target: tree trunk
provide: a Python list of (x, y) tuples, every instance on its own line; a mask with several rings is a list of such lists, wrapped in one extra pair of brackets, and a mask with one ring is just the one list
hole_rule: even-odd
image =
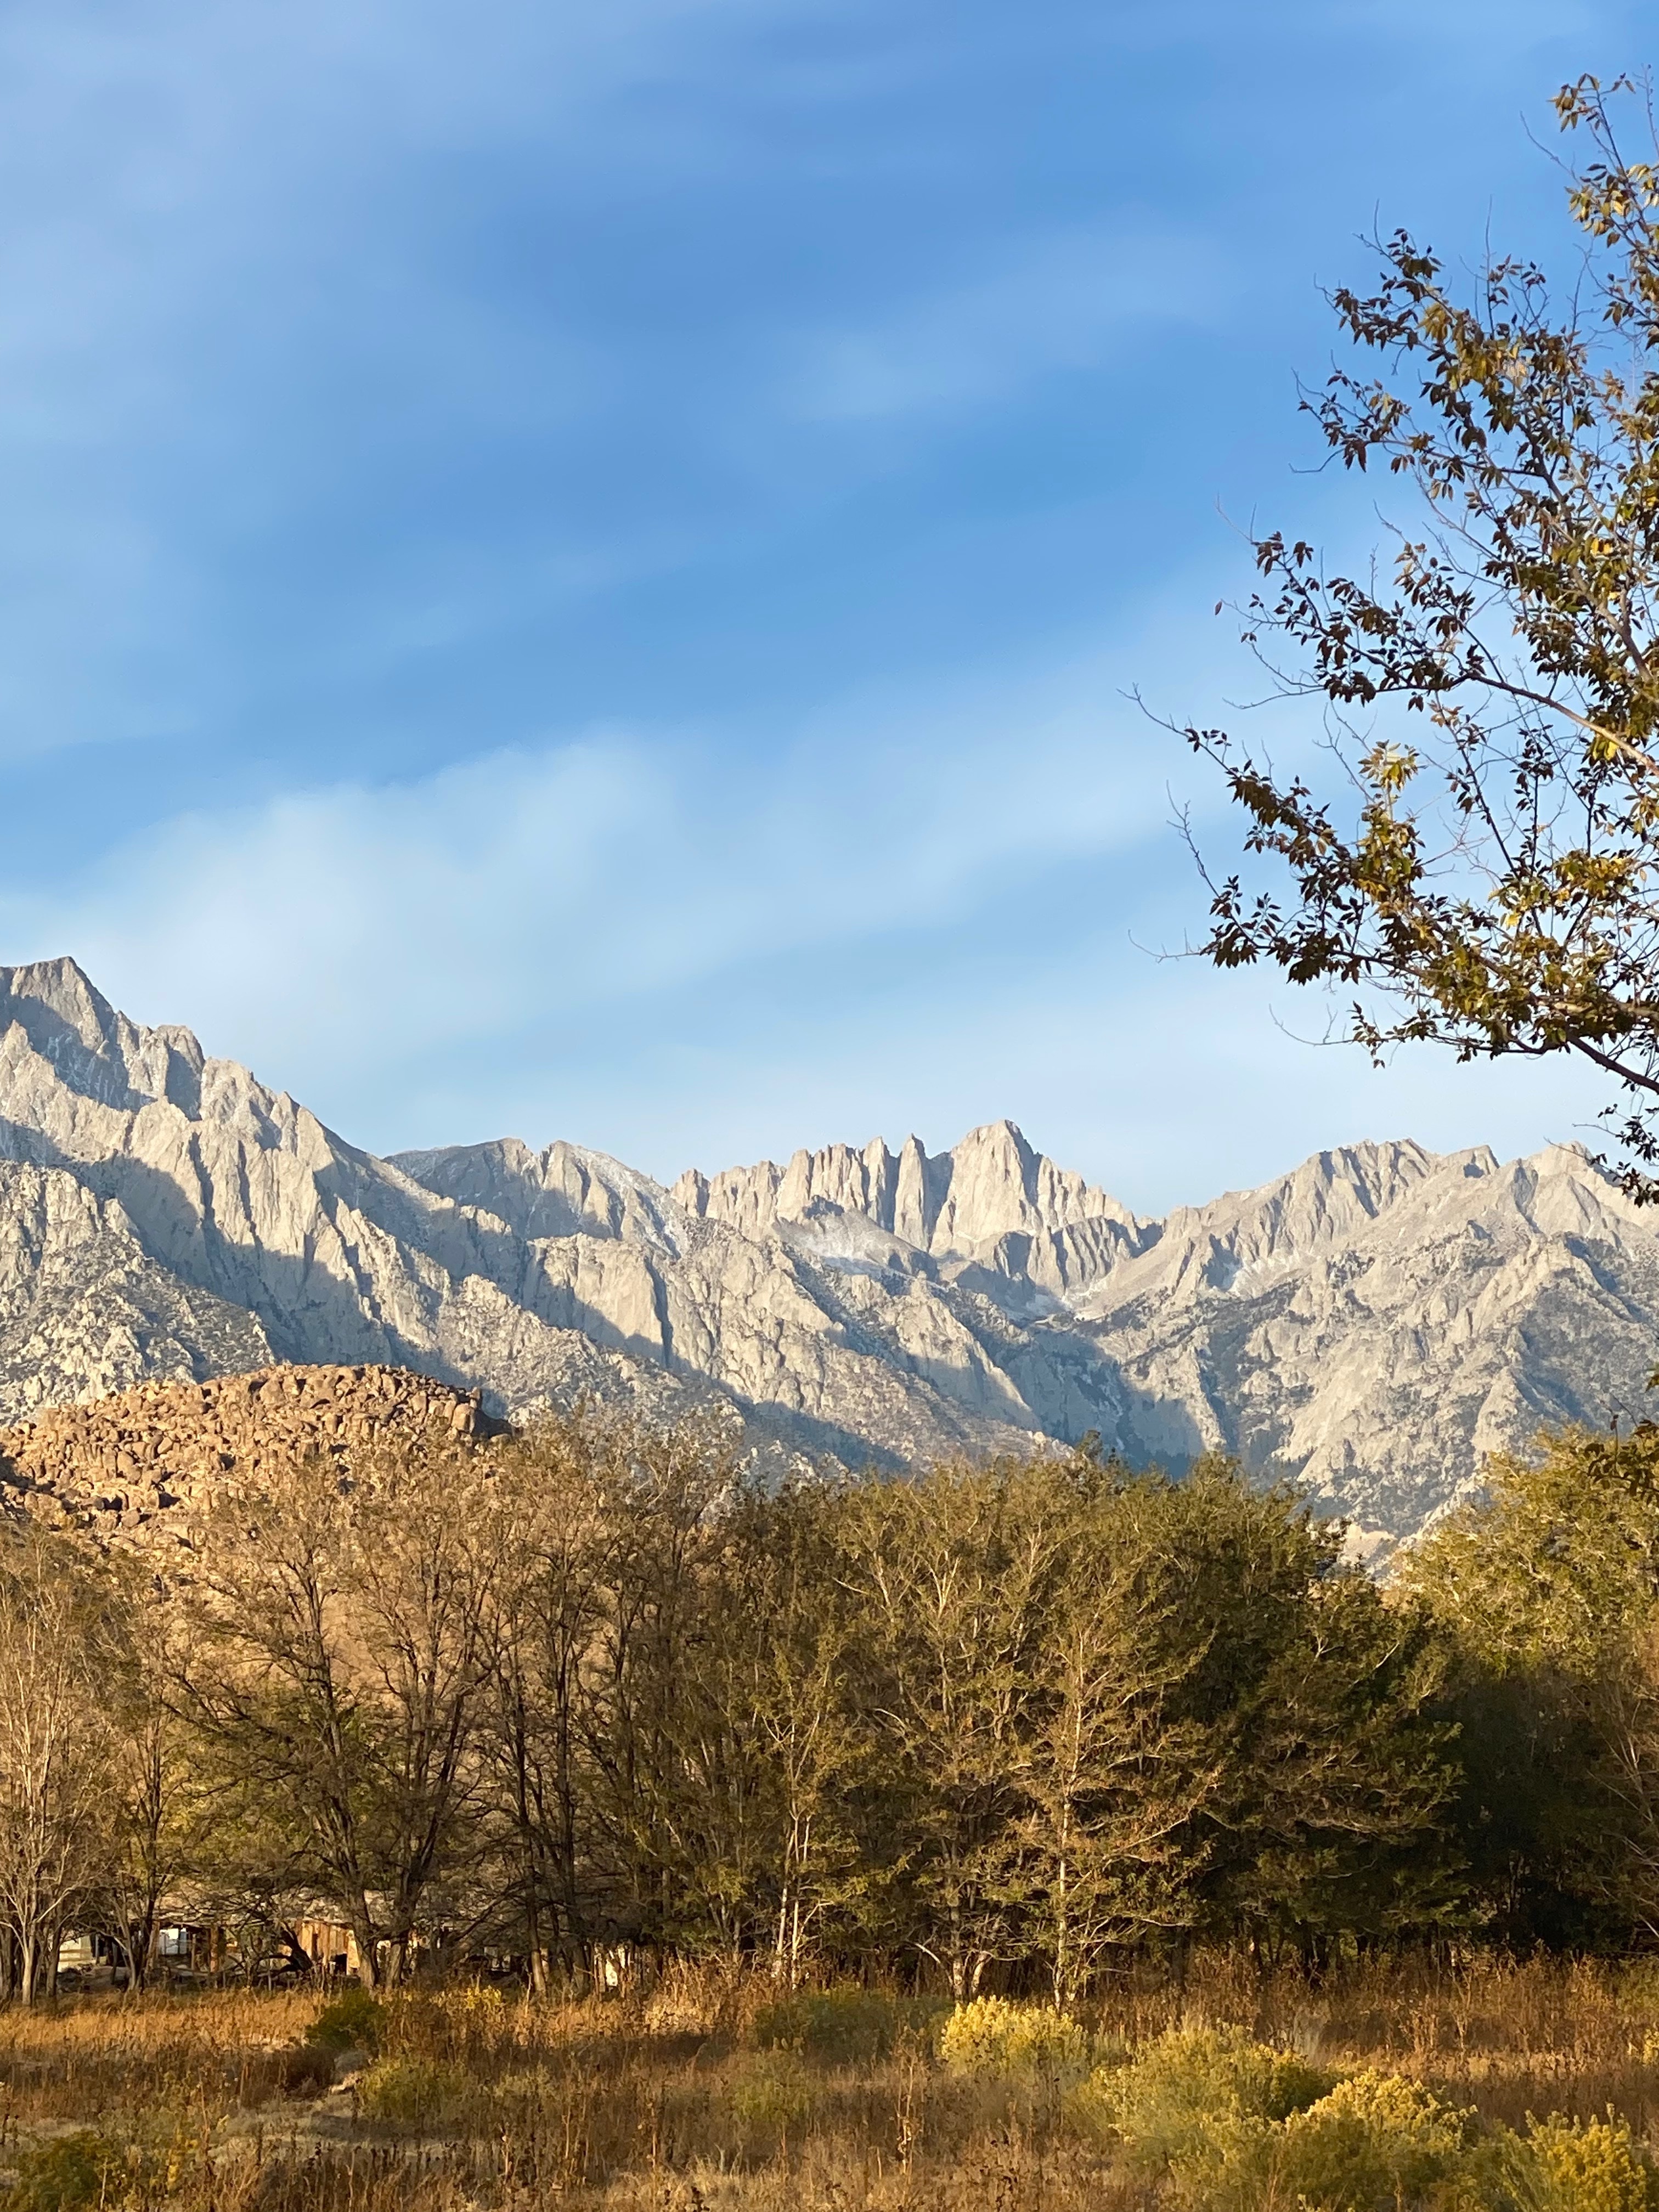
[(39, 1955), (39, 1931), (32, 1925), (26, 1924), (19, 1932), (19, 1973), (18, 1991), (20, 2001), (26, 2007), (33, 2004), (38, 1993), (40, 1961)]

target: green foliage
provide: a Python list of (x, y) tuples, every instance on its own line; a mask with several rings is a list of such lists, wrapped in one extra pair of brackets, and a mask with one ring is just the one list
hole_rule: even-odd
[(436, 2133), (453, 2129), (466, 2118), (477, 2101), (477, 2091), (471, 2076), (458, 2069), (428, 2059), (409, 2057), (380, 2058), (367, 2070), (357, 2085), (358, 2110), (370, 2121), (399, 2133)]
[(354, 1985), (326, 2002), (306, 2031), (305, 2040), (310, 2045), (334, 2053), (357, 2049), (371, 2054), (378, 2051), (386, 2025), (386, 2008), (368, 1990)]
[(1071, 2109), (1117, 2140), (1133, 2172), (1164, 2179), (1174, 2201), (1197, 2212), (1262, 2212), (1267, 2206), (1300, 2207), (1303, 2212), (1392, 2212), (1407, 2204), (1458, 2212), (1652, 2212), (1659, 2199), (1653, 2164), (1623, 2119), (1531, 2121), (1524, 2140), (1503, 2128), (1482, 2129), (1473, 2112), (1449, 2105), (1421, 2081), (1398, 2074), (1367, 2070), (1333, 2081), (1292, 2055), (1255, 2043), (1237, 2030), (1176, 2032), (1143, 2048), (1127, 2064), (1097, 2073)]
[(1387, 555), (1349, 576), (1328, 573), (1314, 547), (1273, 532), (1255, 545), (1262, 585), (1246, 610), (1244, 634), (1285, 697), (1319, 700), (1337, 757), (1328, 797), (1214, 730), (1188, 729), (1192, 746), (1217, 763), (1247, 822), (1246, 851), (1276, 856), (1291, 881), (1288, 900), (1231, 878), (1212, 889), (1211, 957), (1225, 967), (1268, 961), (1295, 980), (1370, 993), (1354, 1009), (1352, 1034), (1376, 1054), (1395, 1040), (1436, 1039), (1466, 1058), (1577, 1052), (1626, 1089), (1631, 1185), (1652, 1195), (1659, 1091), (1659, 240), (1651, 162), (1628, 159), (1612, 117), (1613, 94), (1636, 92), (1635, 129), (1644, 131), (1639, 87), (1583, 77), (1556, 96), (1561, 128), (1588, 134), (1592, 157), (1567, 192), (1584, 254), (1556, 299), (1538, 267), (1518, 257), (1492, 259), (1471, 283), (1401, 231), (1381, 243), (1376, 290), (1337, 289), (1332, 304), (1359, 356), (1305, 404), (1344, 466), (1387, 475), (1406, 499)]
[(483, 1606), (507, 1528), (486, 1488), (486, 1470), (460, 1440), (432, 1437), (417, 1444), (361, 1449), (348, 1484), (326, 1455), (301, 1457), (226, 1484), (203, 1512), (196, 1576), (177, 1595), (185, 1625), (169, 1670), (168, 1697), (239, 1798), (256, 1881), (280, 1867), (284, 1887), (325, 1900), (350, 1924), (365, 1975), (398, 1978), (436, 1882), (455, 1875), (475, 1857), (479, 1831), (471, 1761), (489, 1669)]
[(1212, 2162), (1218, 2142), (1231, 2143), (1243, 2125), (1274, 2123), (1313, 2105), (1330, 2091), (1332, 2081), (1295, 2054), (1257, 2043), (1238, 2029), (1177, 2030), (1142, 2048), (1128, 2063), (1097, 2073), (1090, 2086), (1089, 2109), (1098, 2124), (1121, 2142), (1133, 2168), (1150, 2174)]
[[(167, 1773), (213, 1775), (210, 1823), (158, 1819), (157, 1833), (195, 1835), (186, 1874), (260, 1929), (283, 1926), (297, 1889), (349, 1919), (361, 1954), (394, 1980), (447, 1913), (527, 1962), (540, 1995), (602, 1960), (629, 1978), (670, 1954), (763, 1960), (794, 1984), (910, 1961), (959, 2003), (1007, 1978), (1074, 2014), (1115, 1956), (1239, 1932), (1271, 1951), (1388, 1938), (1456, 1917), (1459, 1851), (1444, 1820), (1456, 1778), (1441, 1694), (1444, 1654), (1423, 1609), (1395, 1604), (1340, 1560), (1340, 1536), (1287, 1487), (1258, 1491), (1229, 1462), (1206, 1460), (1178, 1482), (1085, 1452), (927, 1471), (910, 1480), (766, 1486), (746, 1477), (725, 1435), (705, 1423), (659, 1431), (586, 1409), (491, 1455), (489, 1476), (448, 1457), (375, 1467), (349, 1492), (319, 1463), (273, 1496), (240, 1489), (199, 1530), (202, 1563), (164, 1647), (171, 1726), (191, 1739)], [(771, 2041), (854, 2050), (891, 2030), (853, 1997), (768, 2028)], [(327, 2008), (313, 2036), (328, 2048), (378, 2047), (372, 2000), (357, 1992)], [(448, 2032), (487, 2039), (498, 2030), (482, 2009)]]
[(939, 2057), (948, 2069), (965, 2075), (1066, 2087), (1082, 2081), (1089, 2068), (1089, 2039), (1078, 2022), (1052, 2008), (1013, 2004), (1000, 1997), (988, 1996), (957, 2008), (941, 2023), (939, 2042)]
[(1401, 2204), (1424, 2203), (1472, 2178), (1468, 2155), (1474, 2142), (1473, 2116), (1448, 2106), (1420, 2083), (1399, 2075), (1369, 2072), (1340, 2081), (1330, 2094), (1263, 2136), (1256, 2153), (1285, 2201), (1366, 2212), (1384, 2212)]
[(1482, 2129), (1474, 2112), (1449, 2104), (1420, 2081), (1395, 2073), (1364, 2071), (1333, 2081), (1291, 2055), (1255, 2043), (1238, 2031), (1190, 2031), (1164, 2037), (1116, 2070), (1097, 2073), (1073, 2111), (1116, 2137), (1132, 2172), (1163, 2179), (1170, 2200), (1194, 2212), (1266, 2212), (1266, 2207), (1297, 2208), (1297, 2212), (1396, 2212), (1403, 2205), (1446, 2212), (1650, 2212), (1651, 2170), (1624, 2122), (1532, 2122), (1526, 2140), (1501, 2127)]
[[(723, 1443), (693, 1428), (653, 1436), (583, 1413), (511, 1449), (470, 1504), (464, 1558), (434, 1468), (390, 1489), (361, 1528), (354, 1494), (312, 1488), (275, 1522), (237, 1522), (230, 1583), (256, 1590), (271, 1636), (312, 1612), (276, 1601), (288, 1585), (331, 1593), (285, 1664), (306, 1684), (318, 1634), (345, 1686), (362, 1663), (342, 1577), (374, 1578), (380, 1620), (406, 1625), (396, 1711), (411, 1731), (438, 1872), (421, 1848), (411, 1802), (392, 1806), (391, 1735), (372, 1746), (320, 1692), (305, 1728), (336, 1717), (328, 1786), (361, 1874), (410, 1849), (398, 1894), (376, 1880), (330, 1889), (311, 1843), (274, 1817), (299, 1722), (246, 1650), (249, 1617), (190, 1658), (173, 1727), (197, 1735), (157, 1776), (212, 1772), (213, 1832), (186, 1872), (266, 1943), (300, 1895), (331, 1898), (390, 1977), (415, 1964), (436, 1915), (528, 1963), (539, 1996), (594, 1971), (635, 1990), (675, 1954), (745, 1961), (798, 1985), (754, 2023), (754, 2044), (845, 2065), (924, 2037), (926, 2009), (811, 1982), (904, 1972), (964, 2009), (951, 2033), (969, 2051), (981, 1989), (1041, 1992), (1019, 2019), (1074, 2019), (1125, 1960), (1242, 1940), (1261, 1960), (1319, 1965), (1430, 1936), (1613, 1948), (1659, 1923), (1659, 1437), (1547, 1438), (1538, 1462), (1495, 1462), (1491, 1504), (1455, 1516), (1380, 1586), (1343, 1562), (1341, 1534), (1290, 1487), (1254, 1488), (1235, 1465), (1210, 1458), (1177, 1481), (1084, 1452), (775, 1492), (745, 1482)], [(499, 1991), (476, 1984), (431, 2003), (432, 2046), (453, 2057), (510, 2033)], [(369, 1990), (349, 1989), (323, 2007), (307, 2039), (314, 2049), (382, 2051), (386, 2020)], [(445, 1683), (442, 1754), (422, 1717), (427, 1678)], [(389, 1550), (382, 1507), (422, 1503)]]
[(1339, 1564), (1340, 1533), (1317, 1525), (1290, 1491), (1255, 1492), (1228, 1462), (1206, 1462), (1179, 1483), (1085, 1458), (937, 1473), (918, 1484), (865, 1486), (842, 1497), (830, 1531), (861, 1629), (850, 1641), (844, 1686), (862, 1720), (850, 1809), (866, 1864), (892, 1870), (884, 1891), (865, 1899), (865, 1927), (936, 1960), (962, 2001), (994, 1960), (1042, 1959), (1058, 2005), (1073, 2002), (1111, 1949), (1169, 1931), (1253, 1928), (1276, 1937), (1386, 1933), (1442, 1914), (1451, 1885), (1440, 1819), (1452, 1792), (1449, 1731), (1437, 1705), (1444, 1663), (1426, 1619), (1389, 1606), (1370, 1582)]
[(82, 2130), (21, 2150), (16, 2156), (17, 2178), (4, 2198), (6, 2212), (76, 2212), (91, 2206), (120, 2207), (144, 2191), (143, 2162), (124, 2145), (98, 2130)]
[(809, 2066), (794, 2051), (775, 2049), (762, 2052), (747, 2062), (733, 2080), (730, 2093), (732, 2110), (741, 2125), (757, 2133), (779, 2136), (797, 2130), (809, 2121), (823, 2100), (823, 2087)]
[(1487, 1497), (1453, 1515), (1401, 1565), (1399, 1583), (1442, 1621), (1455, 1657), (1450, 1709), (1461, 1724), (1463, 1779), (1456, 1821), (1477, 1895), (1491, 1899), (1492, 1932), (1507, 1941), (1622, 1947), (1659, 1911), (1659, 1433), (1644, 1429), (1626, 1438), (1577, 1431), (1543, 1436), (1534, 1458), (1496, 1457), (1487, 1464)]
[(1485, 1463), (1484, 1496), (1443, 1523), (1401, 1563), (1401, 1586), (1419, 1593), (1456, 1625), (1463, 1653), (1485, 1664), (1513, 1671), (1553, 1669), (1576, 1676), (1595, 1669), (1613, 1641), (1628, 1644), (1645, 1630), (1659, 1587), (1659, 1431), (1645, 1427), (1627, 1437), (1573, 1430), (1542, 1432), (1528, 1455), (1495, 1455)]

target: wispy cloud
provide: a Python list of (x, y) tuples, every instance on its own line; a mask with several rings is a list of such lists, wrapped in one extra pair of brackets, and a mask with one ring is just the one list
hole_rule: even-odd
[[(679, 190), (719, 164), (719, 103), (699, 91), (734, 46), (781, 20), (812, 21), (815, 0), (611, 0), (591, 9), (495, 0), (465, 11), (444, 0), (301, 0), (222, 9), (206, 0), (137, 0), (131, 8), (69, 11), (25, 0), (0, 17), (0, 757), (183, 732), (210, 752), (225, 749), (243, 670), (270, 649), (256, 607), (272, 588), (303, 599), (319, 568), (349, 571), (360, 625), (416, 630), (423, 598), (466, 608), (470, 635), (494, 634), (484, 601), (528, 575), (556, 600), (565, 576), (637, 571), (639, 544), (556, 511), (535, 544), (515, 501), (527, 455), (551, 471), (633, 386), (638, 369), (592, 296), (569, 203), (626, 173), (629, 192)], [(330, 607), (308, 608), (301, 651), (326, 684), (340, 668)], [(703, 122), (697, 140), (666, 127), (682, 105)]]
[(850, 949), (896, 928), (934, 927), (1072, 858), (1118, 850), (1153, 829), (1168, 808), (1155, 763), (1102, 741), (1101, 696), (1113, 697), (1110, 671), (1094, 662), (994, 691), (849, 702), (794, 733), (764, 768), (735, 764), (708, 738), (598, 732), (537, 750), (503, 750), (396, 784), (324, 786), (223, 815), (192, 812), (117, 848), (71, 884), (0, 901), (7, 943), (71, 949), (118, 995), (152, 1018), (187, 1012), (204, 1030), (292, 1087), (351, 1071), (362, 1081), (444, 1039), (479, 1042), (621, 1010), (629, 1000), (705, 982), (726, 967), (838, 945)]
[(974, 276), (905, 302), (878, 324), (820, 331), (800, 341), (801, 362), (792, 389), (795, 410), (811, 420), (859, 422), (933, 412), (953, 412), (1001, 399), (1047, 376), (1099, 368), (1148, 325), (1203, 322), (1224, 313), (1232, 288), (1212, 245), (1197, 234), (1118, 221), (1049, 233), (986, 252)]
[(143, 1019), (189, 1019), (210, 1050), (244, 1060), (357, 1140), (381, 1148), (507, 1134), (580, 1137), (661, 1175), (876, 1133), (948, 1143), (975, 1122), (1012, 1113), (1037, 1141), (1146, 1212), (1261, 1180), (1323, 1144), (1407, 1133), (1442, 1146), (1486, 1139), (1513, 1152), (1576, 1133), (1601, 1101), (1575, 1067), (1467, 1071), (1425, 1049), (1379, 1075), (1357, 1051), (1313, 1049), (1328, 1009), (1261, 976), (1219, 976), (1200, 963), (1156, 963), (1143, 953), (1201, 920), (1202, 890), (1167, 825), (1173, 757), (1113, 695), (1110, 668), (1090, 660), (1054, 680), (957, 700), (942, 719), (857, 708), (781, 753), (770, 773), (734, 781), (707, 746), (603, 732), (538, 752), (500, 753), (392, 787), (331, 786), (225, 817), (189, 816), (115, 852), (52, 897), (0, 899), (0, 930), (18, 957), (72, 951), (115, 1000)]
[[(1149, 609), (1133, 647), (1075, 655), (1054, 670), (843, 698), (744, 766), (714, 732), (611, 731), (486, 757), (391, 784), (322, 784), (257, 807), (183, 816), (121, 846), (48, 894), (0, 896), (0, 933), (15, 957), (72, 951), (116, 1000), (143, 1019), (187, 1019), (207, 1043), (307, 1101), (349, 1137), (382, 1148), (505, 1133), (580, 1136), (659, 1173), (874, 1132), (948, 1142), (973, 1121), (1011, 1112), (1040, 1140), (1145, 1210), (1261, 1178), (1322, 1144), (1400, 1132), (1449, 1145), (1487, 1137), (1516, 1149), (1575, 1129), (1596, 1103), (1575, 1072), (1554, 1067), (1499, 1082), (1424, 1053), (1379, 1078), (1357, 1053), (1310, 1050), (1325, 1009), (1270, 982), (1145, 957), (1202, 926), (1203, 891), (1168, 823), (1174, 798), (1214, 799), (1182, 751), (1121, 696), (1136, 665), (1170, 659), (1169, 614)], [(1218, 678), (1188, 644), (1188, 681), (1210, 692)], [(1218, 852), (1235, 827), (1211, 821)]]

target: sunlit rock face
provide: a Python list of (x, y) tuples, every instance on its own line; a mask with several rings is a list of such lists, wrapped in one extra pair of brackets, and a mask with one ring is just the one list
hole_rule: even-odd
[[(977, 1332), (1038, 1428), (1065, 1439), (1091, 1425), (1132, 1461), (1181, 1464), (1206, 1449), (1237, 1454), (1255, 1471), (1293, 1475), (1366, 1528), (1398, 1536), (1419, 1528), (1474, 1480), (1486, 1454), (1525, 1445), (1542, 1425), (1644, 1419), (1659, 1345), (1659, 1243), (1652, 1218), (1635, 1209), (1578, 1147), (1558, 1146), (1505, 1166), (1486, 1149), (1438, 1157), (1410, 1142), (1358, 1146), (1320, 1154), (1275, 1183), (1147, 1222), (1045, 1161), (1006, 1123), (976, 1131), (949, 1154), (830, 1152), (676, 1184), (688, 1212), (776, 1235), (827, 1270), (863, 1271), (897, 1297), (919, 1281), (958, 1310), (998, 1309), (1008, 1333)], [(901, 1180), (924, 1196), (904, 1236), (897, 1196)]]
[(1503, 1165), (1485, 1150), (1440, 1157), (1404, 1142), (1323, 1152), (1274, 1184), (1147, 1221), (1033, 1150), (1010, 1122), (976, 1129), (948, 1152), (875, 1141), (658, 1183), (602, 1155), (561, 1142), (538, 1152), (514, 1139), (376, 1159), (178, 1028), (142, 1029), (112, 1010), (71, 961), (0, 970), (0, 1422), (153, 1379), (179, 1382), (290, 1362), (393, 1364), (437, 1376), (511, 1415), (584, 1395), (636, 1400), (662, 1413), (710, 1401), (735, 1404), (759, 1438), (861, 1467), (1071, 1442), (1091, 1430), (1134, 1462), (1181, 1463), (1212, 1447), (1238, 1454), (1255, 1472), (1294, 1475), (1370, 1531), (1408, 1534), (1476, 1479), (1486, 1453), (1524, 1443), (1543, 1424), (1643, 1419), (1659, 1339), (1659, 1245), (1654, 1228), (1576, 1146)]

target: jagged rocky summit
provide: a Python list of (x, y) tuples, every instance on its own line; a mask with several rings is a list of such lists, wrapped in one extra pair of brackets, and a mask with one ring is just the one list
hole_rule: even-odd
[(1404, 1141), (1322, 1152), (1275, 1183), (1147, 1221), (1033, 1151), (1010, 1122), (978, 1128), (948, 1152), (839, 1146), (662, 1186), (602, 1155), (561, 1142), (537, 1153), (514, 1139), (375, 1158), (179, 1028), (143, 1029), (117, 1013), (68, 960), (0, 970), (0, 1424), (147, 1382), (193, 1382), (284, 1363), (416, 1370), (511, 1417), (582, 1396), (640, 1401), (653, 1414), (714, 1401), (734, 1404), (762, 1443), (879, 1466), (1099, 1436), (1133, 1461), (1180, 1464), (1209, 1447), (1236, 1452), (1256, 1472), (1295, 1476), (1381, 1540), (1411, 1534), (1474, 1480), (1487, 1451), (1523, 1444), (1545, 1423), (1643, 1419), (1659, 1339), (1659, 1236), (1577, 1146), (1505, 1164), (1483, 1149), (1439, 1157)]

